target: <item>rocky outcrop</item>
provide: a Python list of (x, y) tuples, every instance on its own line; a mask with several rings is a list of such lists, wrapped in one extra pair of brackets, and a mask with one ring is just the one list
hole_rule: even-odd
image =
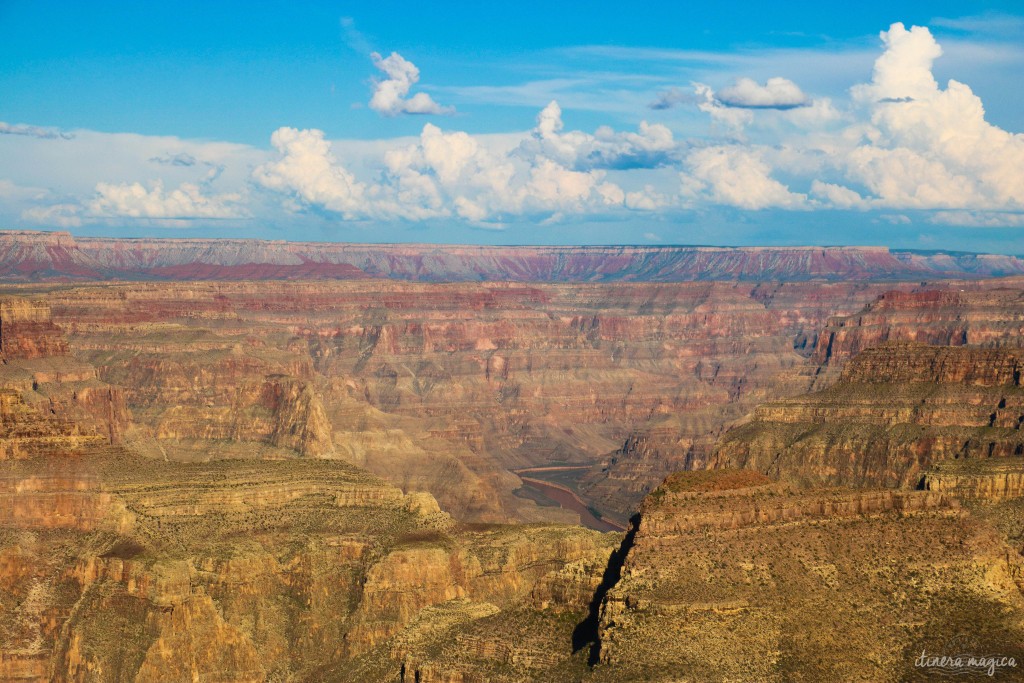
[(923, 673), (914, 663), (922, 651), (941, 652), (950, 631), (971, 634), (972, 646), (1020, 659), (1021, 573), (1021, 558), (1007, 547), (994, 530), (962, 512), (953, 499), (935, 492), (849, 491), (791, 491), (753, 472), (723, 470), (685, 473), (671, 477), (645, 501), (636, 520), (619, 579), (600, 605), (598, 660), (590, 681), (734, 680), (739, 681), (834, 680), (901, 681)]
[(832, 318), (818, 337), (813, 359), (821, 364), (839, 365), (862, 351), (889, 341), (907, 341), (933, 345), (953, 346), (966, 345), (985, 347), (1020, 347), (1024, 338), (1024, 286), (1019, 279), (1008, 279), (991, 288), (961, 282), (933, 289), (888, 292), (856, 314)]
[(946, 461), (936, 463), (925, 473), (922, 483), (922, 488), (951, 495), (968, 502), (998, 503), (1005, 501), (1013, 501), (1024, 497), (1024, 469), (1019, 458), (995, 458), (987, 460), (968, 460)]
[[(549, 629), (565, 624), (584, 609), (617, 538), (575, 527), (540, 525), (529, 527), (459, 527), (426, 493), (407, 494), (337, 459), (223, 460), (207, 463), (178, 463), (144, 459), (122, 449), (96, 444), (69, 458), (56, 451), (26, 459), (4, 461), (0, 479), (0, 587), (9, 607), (0, 613), (0, 670), (30, 680), (74, 681), (259, 680), (282, 678), (316, 681), (326, 669), (343, 670), (371, 659), (385, 681), (399, 677), (404, 662), (429, 662), (430, 653), (399, 641), (424, 610), (469, 603), (489, 606), (476, 619), (506, 617), (511, 625), (522, 610), (540, 610)], [(528, 669), (571, 658), (571, 649), (565, 641), (557, 652), (514, 661)]]
[(68, 348), (59, 328), (52, 323), (49, 304), (43, 301), (23, 299), (18, 297), (0, 298), (0, 354), (7, 359), (28, 359), (67, 355)]
[[(3, 411), (11, 417), (4, 449), (16, 448), (22, 443), (11, 429), (33, 429), (26, 424), (30, 422), (61, 420), (67, 425), (74, 422), (75, 428), (44, 427), (44, 432), (63, 433), (70, 430), (78, 434), (96, 434), (115, 444), (121, 440), (130, 418), (120, 388), (99, 381), (95, 367), (69, 356), (68, 344), (60, 328), (53, 323), (49, 302), (7, 296), (0, 301), (0, 389), (5, 394)], [(34, 418), (28, 417), (24, 407), (33, 409), (40, 415)]]
[(759, 406), (750, 422), (729, 432), (718, 443), (712, 465), (719, 467), (745, 467), (795, 482), (860, 486), (917, 487), (933, 463), (957, 459), (1007, 458), (1007, 463), (1024, 463), (1024, 389), (1020, 386), (1021, 351), (1014, 350), (924, 346), (918, 344), (892, 343), (863, 352), (848, 363), (839, 382), (823, 391)]
[(353, 244), (217, 239), (119, 239), (76, 237), (64, 232), (0, 231), (0, 276), (9, 280), (74, 279), (241, 279), (356, 278), (368, 276), (430, 281), (570, 281), (819, 280), (919, 280), (929, 277), (986, 277), (1024, 273), (1024, 263), (1016, 257), (957, 253), (892, 251), (884, 247), (763, 247), (609, 246), (521, 246), (513, 247), (412, 244)]

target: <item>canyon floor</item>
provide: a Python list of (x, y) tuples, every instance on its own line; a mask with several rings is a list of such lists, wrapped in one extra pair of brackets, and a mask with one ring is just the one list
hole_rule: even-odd
[[(957, 279), (870, 274), (890, 257), (846, 252), (842, 266), (861, 268), (853, 278), (770, 277), (693, 282), (417, 282), (335, 272), (336, 280), (237, 279), (190, 281), (101, 280), (113, 257), (63, 245), (43, 246), (50, 270), (26, 269), (0, 293), (0, 680), (25, 681), (888, 681), (929, 680), (949, 671), (917, 662), (921, 653), (1003, 657), (996, 669), (958, 672), (991, 680), (1024, 680), (1024, 277), (963, 277), (971, 259), (957, 260)], [(50, 275), (88, 257), (95, 269), (69, 282)], [(944, 260), (895, 260), (931, 274)], [(491, 256), (473, 254), (472, 273)]]

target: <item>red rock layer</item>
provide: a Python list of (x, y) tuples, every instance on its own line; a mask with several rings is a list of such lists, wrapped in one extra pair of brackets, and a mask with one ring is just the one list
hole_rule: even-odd
[[(509, 470), (553, 463), (594, 464), (626, 442), (664, 433), (656, 454), (645, 464), (627, 453), (587, 480), (588, 501), (623, 515), (681, 459), (706, 459), (715, 431), (760, 401), (805, 390), (814, 375), (806, 350), (824, 319), (838, 311), (854, 311), (892, 285), (676, 283), (537, 285), (507, 284), (427, 284), (362, 281), (356, 282), (138, 284), (77, 288), (51, 292), (49, 301), (78, 353), (99, 365), (102, 380), (125, 387), (136, 425), (134, 438), (155, 456), (188, 459), (226, 450), (242, 456), (245, 444), (266, 444), (321, 456), (333, 453), (408, 488), (427, 488), (454, 514), (482, 520), (530, 519), (549, 512), (511, 494), (521, 483)], [(309, 401), (267, 401), (269, 386), (291, 386)]]
[(1018, 279), (1008, 279), (986, 286), (957, 283), (934, 289), (888, 292), (856, 314), (831, 318), (818, 338), (813, 358), (820, 364), (839, 364), (864, 350), (888, 341), (911, 341), (934, 345), (1010, 346), (1019, 347), (1024, 343), (1024, 282)]
[(1, 231), (0, 236), (0, 276), (9, 279), (146, 279), (150, 278), (185, 279), (356, 278), (369, 276), (430, 281), (611, 281), (778, 280), (919, 280), (926, 277), (983, 277), (1024, 273), (1024, 262), (1014, 257), (965, 254), (891, 252), (885, 247), (645, 247), (631, 246), (511, 247), (411, 244), (381, 245), (242, 240), (77, 238), (62, 232)]

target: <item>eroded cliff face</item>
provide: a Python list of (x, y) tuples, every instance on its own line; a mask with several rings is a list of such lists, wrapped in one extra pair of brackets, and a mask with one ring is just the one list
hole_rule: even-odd
[(47, 301), (17, 297), (0, 297), (0, 391), (3, 395), (1, 411), (5, 418), (0, 428), (5, 432), (0, 451), (10, 457), (33, 451), (35, 443), (59, 436), (96, 437), (111, 443), (119, 443), (131, 419), (120, 388), (99, 380), (96, 368), (69, 355), (69, 346), (61, 329), (52, 321), (50, 305)]
[(633, 537), (618, 581), (601, 604), (599, 626), (599, 663), (592, 671), (592, 681), (734, 680), (739, 681), (840, 680), (904, 681), (931, 675), (913, 664), (922, 651), (943, 652), (951, 634), (968, 634), (971, 642), (958, 645), (1021, 659), (1021, 557), (1006, 545), (995, 530), (961, 510), (956, 500), (937, 492), (822, 490), (797, 492), (754, 472), (722, 470), (674, 474), (648, 497), (634, 522)]
[[(453, 521), (427, 493), (405, 495), (375, 477), (337, 460), (225, 460), (209, 463), (174, 463), (142, 458), (122, 449), (86, 447), (6, 463), (0, 474), (0, 583), (4, 608), (0, 616), (2, 675), (42, 681), (323, 680), (315, 671), (340, 670), (373, 660), (382, 680), (394, 680), (419, 651), (402, 645), (405, 631), (430, 607), (464, 610), (463, 625), (526, 611), (553, 625), (581, 616), (618, 537), (566, 526), (466, 528)], [(573, 652), (567, 641), (551, 658), (568, 660)]]
[[(846, 680), (911, 680), (920, 650), (941, 652), (949, 633), (972, 633), (981, 649), (1024, 660), (1020, 554), (1024, 546), (1022, 353), (1001, 340), (1013, 336), (1013, 318), (979, 348), (889, 344), (826, 365), (836, 383), (825, 391), (785, 400), (823, 377), (811, 356), (821, 323), (841, 305), (852, 311), (879, 294), (874, 285), (431, 285), (365, 283), (212, 283), (54, 287), (27, 314), (43, 327), (20, 327), (0, 376), (0, 678), (44, 681), (437, 681)], [(507, 525), (478, 523), (575, 516), (516, 496), (515, 467), (589, 463), (614, 453), (583, 481), (595, 500), (637, 501), (667, 467), (747, 466), (674, 475), (649, 495), (626, 538), (562, 524)], [(729, 431), (714, 452), (709, 440), (750, 407), (767, 399), (750, 424)], [(861, 489), (796, 489), (788, 482), (854, 484)], [(1001, 299), (973, 323), (981, 330), (1013, 298)]]
[[(758, 406), (752, 421), (725, 434), (717, 446), (712, 465), (718, 467), (745, 467), (795, 482), (911, 488), (921, 485), (931, 464), (952, 459), (1013, 458), (1012, 462), (1024, 462), (1024, 390), (1021, 386), (1022, 353), (1018, 350), (928, 346), (909, 343), (891, 343), (862, 352), (848, 363), (839, 382), (823, 391)], [(945, 486), (954, 486), (947, 478)]]
[[(134, 421), (127, 440), (147, 456), (189, 461), (221, 457), (337, 457), (370, 470), (406, 490), (426, 490), (459, 518), (488, 522), (574, 519), (576, 514), (513, 495), (522, 484), (512, 470), (553, 464), (598, 466), (578, 486), (588, 503), (621, 520), (671, 470), (706, 461), (716, 433), (761, 401), (806, 391), (816, 368), (807, 358), (822, 323), (838, 311), (855, 311), (893, 284), (745, 284), (705, 283), (597, 285), (427, 284), (366, 282), (132, 284), (53, 289), (46, 297), (76, 356), (96, 365), (101, 380), (123, 388)], [(649, 457), (623, 443), (650, 443)]]
[(819, 364), (838, 366), (861, 351), (889, 341), (909, 341), (933, 345), (957, 346), (966, 345), (985, 347), (1020, 347), (1024, 342), (1024, 283), (1018, 278), (1008, 278), (992, 284), (954, 283), (917, 291), (896, 291), (888, 292), (856, 314), (832, 318), (818, 337), (813, 357)]

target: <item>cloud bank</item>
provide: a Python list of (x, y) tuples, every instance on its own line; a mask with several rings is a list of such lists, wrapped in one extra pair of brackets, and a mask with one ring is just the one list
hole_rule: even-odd
[[(477, 135), (428, 123), (413, 137), (369, 141), (331, 140), (322, 130), (282, 127), (272, 133), (268, 149), (135, 136), (113, 137), (79, 130), (73, 140), (49, 129), (0, 124), (0, 145), (22, 151), (19, 166), (63, 170), (61, 159), (95, 158), (96, 169), (75, 168), (75, 180), (46, 187), (36, 175), (0, 174), (0, 206), (27, 226), (146, 221), (298, 220), (306, 214), (328, 222), (407, 223), (446, 221), (495, 230), (519, 224), (545, 225), (581, 219), (624, 221), (644, 217), (669, 221), (692, 212), (874, 212), (878, 221), (901, 217), (894, 227), (928, 224), (1016, 229), (1024, 226), (1024, 137), (987, 122), (982, 101), (967, 85), (954, 79), (940, 86), (932, 69), (943, 50), (927, 28), (896, 23), (880, 33), (880, 51), (869, 76), (838, 98), (809, 93), (784, 75), (761, 81), (741, 74), (719, 89), (698, 82), (665, 90), (636, 104), (651, 119), (617, 129), (603, 124), (587, 132), (571, 125), (577, 112), (553, 100), (538, 110), (532, 127), (506, 135)], [(374, 63), (386, 77), (375, 82), (370, 107), (383, 115), (451, 113), (424, 93), (411, 94), (419, 78), (417, 67), (394, 52), (386, 58), (374, 53)], [(697, 119), (701, 129), (682, 133), (672, 117)]]

